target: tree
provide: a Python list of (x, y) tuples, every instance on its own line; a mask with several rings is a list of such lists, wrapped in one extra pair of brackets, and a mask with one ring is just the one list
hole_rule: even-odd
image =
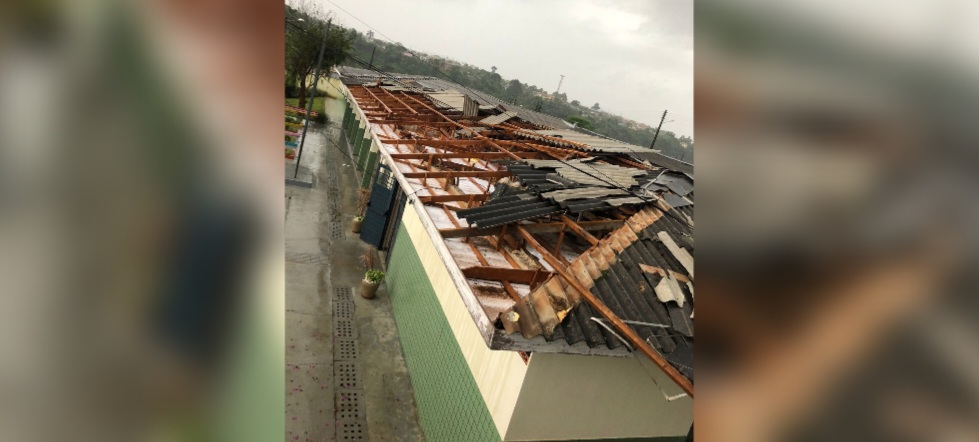
[(566, 93), (556, 93), (553, 95), (556, 100), (560, 102), (565, 103), (567, 102), (567, 97)]
[(572, 106), (579, 107), (581, 106), (581, 104), (579, 100), (574, 100), (570, 103)]
[(523, 94), (523, 86), (518, 79), (514, 79), (509, 81), (508, 85), (506, 86), (505, 93), (508, 98), (517, 98)]
[(497, 72), (497, 68), (496, 66), (492, 66), (491, 69), (492, 73), (496, 73)]
[(585, 129), (592, 130), (593, 128), (591, 121), (579, 116), (570, 116), (564, 119), (566, 121), (574, 124), (578, 127)]
[(599, 103), (596, 102), (591, 108), (591, 109), (596, 110), (600, 110), (600, 108)]
[(327, 72), (334, 66), (343, 62), (351, 52), (355, 35), (336, 25), (328, 29), (327, 21), (330, 17), (313, 3), (303, 3), (289, 15), (303, 19), (303, 21), (293, 20), (293, 24), (286, 27), (286, 61), (287, 78), (294, 78), (298, 83), (299, 107), (305, 107), (309, 87), (316, 87), (312, 84), (320, 49), (325, 41), (324, 53), (321, 68), (321, 72)]

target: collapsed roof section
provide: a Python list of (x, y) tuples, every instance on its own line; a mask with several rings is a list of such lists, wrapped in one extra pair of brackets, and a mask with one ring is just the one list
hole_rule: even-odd
[[(609, 355), (624, 355), (637, 350), (651, 359), (683, 389), (692, 395), (693, 295), (693, 170), (674, 170), (646, 158), (653, 151), (621, 142), (540, 124), (547, 119), (512, 108), (488, 107), (493, 101), (454, 84), (435, 91), (436, 80), (408, 76), (373, 76), (340, 67), (340, 77), (383, 158), (420, 214), (436, 227), (429, 234), (448, 251), (445, 266), (462, 277), (455, 281), (488, 345), (495, 349)], [(446, 105), (440, 99), (447, 90), (464, 90), (478, 111)]]

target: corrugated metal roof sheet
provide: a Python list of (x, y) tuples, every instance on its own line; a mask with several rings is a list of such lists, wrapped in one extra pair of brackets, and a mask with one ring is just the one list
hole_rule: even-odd
[(517, 112), (512, 111), (508, 111), (497, 115), (491, 116), (478, 121), (482, 124), (491, 126), (499, 124), (504, 122), (512, 118), (517, 116)]
[(426, 95), (436, 102), (436, 107), (444, 109), (451, 109), (459, 111), (463, 111), (465, 104), (465, 95), (458, 91), (454, 90), (445, 90), (447, 91), (431, 92), (426, 93)]
[(694, 165), (667, 156), (653, 150), (646, 149), (645, 151), (636, 151), (629, 155), (641, 161), (647, 161), (653, 165), (680, 172), (693, 175), (694, 171)]
[(518, 132), (520, 135), (532, 139), (547, 140), (543, 137), (558, 138), (578, 144), (567, 143), (566, 145), (570, 147), (581, 148), (585, 150), (607, 153), (620, 153), (629, 154), (634, 152), (647, 151), (650, 149), (612, 139), (590, 135), (568, 129), (562, 129), (560, 130), (541, 130), (531, 131), (527, 130)]
[(541, 193), (541, 196), (559, 202), (563, 202), (568, 200), (590, 198), (624, 195), (628, 195), (628, 192), (619, 189), (599, 187), (593, 187), (589, 188), (584, 188), (564, 189)]
[(648, 174), (645, 170), (600, 163), (589, 162), (578, 160), (561, 161), (557, 160), (525, 160), (526, 163), (536, 168), (553, 168), (560, 176), (583, 185), (617, 187), (631, 188), (640, 184), (636, 178)]

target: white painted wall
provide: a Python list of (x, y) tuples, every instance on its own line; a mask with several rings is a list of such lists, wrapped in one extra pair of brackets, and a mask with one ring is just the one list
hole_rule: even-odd
[(658, 383), (671, 397), (683, 391), (654, 365), (643, 358), (534, 353), (532, 357), (514, 413), (504, 440), (511, 441), (563, 440), (640, 437), (686, 436), (693, 419), (693, 400), (686, 395), (669, 403), (655, 383)]

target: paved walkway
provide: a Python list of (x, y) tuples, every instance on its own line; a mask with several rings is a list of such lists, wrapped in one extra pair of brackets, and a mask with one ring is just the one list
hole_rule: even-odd
[[(360, 258), (369, 247), (348, 229), (356, 209), (358, 181), (352, 161), (328, 141), (327, 136), (342, 146), (339, 127), (343, 109), (336, 100), (328, 100), (327, 112), (332, 124), (310, 128), (301, 164), (308, 168), (315, 181), (313, 189), (286, 186), (285, 248), (286, 252), (286, 441), (369, 440), (356, 438), (359, 433), (344, 433), (344, 430), (360, 430), (362, 424), (351, 424), (366, 415), (366, 433), (372, 441), (422, 441), (414, 399), (387, 293), (383, 284), (374, 300), (365, 300), (358, 295), (364, 271)], [(335, 321), (335, 308), (343, 309), (353, 306), (352, 320)], [(351, 301), (339, 305), (335, 300), (336, 294), (350, 288)], [(356, 356), (351, 360), (348, 346), (351, 335), (356, 339)], [(335, 375), (335, 368), (345, 369), (356, 366), (359, 373)], [(354, 382), (355, 394), (347, 394), (351, 385), (338, 385), (337, 381)], [(339, 411), (335, 406), (338, 391), (344, 402)], [(345, 403), (353, 398), (355, 403)]]

